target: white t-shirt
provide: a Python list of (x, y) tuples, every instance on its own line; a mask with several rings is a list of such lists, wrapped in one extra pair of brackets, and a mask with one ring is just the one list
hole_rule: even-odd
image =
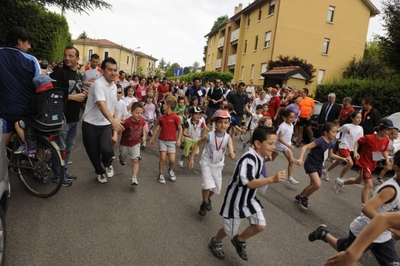
[(269, 100), (266, 96), (262, 101), (260, 98), (256, 98), (251, 105), (250, 110), (251, 113), (255, 113), (256, 111), (256, 106), (258, 105), (262, 105), (269, 102)]
[(117, 88), (114, 82), (108, 83), (103, 76), (102, 76), (93, 83), (90, 89), (90, 93), (88, 95), (85, 111), (83, 115), (82, 120), (93, 125), (97, 125), (101, 126), (110, 124), (110, 122), (106, 119), (97, 106), (97, 102), (104, 101), (112, 116), (114, 113), (117, 102)]
[(249, 86), (246, 88), (246, 92), (249, 96), (253, 96), (254, 91), (254, 87), (253, 86)]
[(354, 151), (354, 145), (357, 140), (361, 137), (363, 136), (363, 129), (361, 126), (352, 124), (353, 123), (347, 123), (349, 124), (345, 124), (338, 129), (339, 130), (337, 131), (342, 133), (341, 140), (339, 144), (339, 149), (347, 149), (350, 151)]
[(124, 114), (126, 118), (128, 116), (128, 112), (126, 106), (126, 105), (123, 99), (119, 99), (121, 100), (117, 101), (116, 108), (118, 116), (118, 118), (121, 122), (122, 121), (122, 117)]
[(262, 114), (252, 113), (252, 117), (251, 122), (250, 129), (253, 130), (258, 126), (259, 119), (264, 116)]
[[(131, 97), (128, 96), (124, 98), (123, 101), (125, 102), (125, 106), (126, 110), (127, 110), (127, 106), (129, 106), (131, 102), (138, 102), (138, 99), (137, 101), (136, 97), (129, 98)], [(126, 118), (132, 117), (131, 116), (131, 112), (129, 111), (126, 112), (128, 112), (128, 114)]]
[[(283, 140), (290, 145), (293, 132), (293, 124), (287, 124), (286, 122), (282, 122), (279, 126), (277, 133), (277, 137), (279, 138), (279, 134), (282, 133), (283, 137)], [(278, 150), (284, 150), (288, 148), (287, 146), (286, 146), (278, 140), (277, 140), (275, 144), (275, 148)]]
[[(83, 82), (89, 82), (93, 83), (96, 80), (102, 76), (101, 72), (99, 72), (97, 68), (93, 69), (89, 68), (89, 69), (82, 72), (83, 80)], [(88, 86), (84, 85), (84, 88), (87, 89), (88, 89)]]

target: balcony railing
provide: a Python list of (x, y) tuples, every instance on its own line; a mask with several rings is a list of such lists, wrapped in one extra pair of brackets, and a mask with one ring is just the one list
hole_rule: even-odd
[(232, 32), (230, 42), (233, 42), (238, 41), (239, 35), (239, 31), (240, 29), (239, 28), (237, 29), (236, 30)]
[(216, 68), (221, 68), (221, 64), (222, 58), (218, 59), (217, 58), (215, 68), (218, 69)]
[(223, 47), (224, 43), (224, 37), (223, 37), (219, 39), (218, 42), (218, 48), (219, 48)]

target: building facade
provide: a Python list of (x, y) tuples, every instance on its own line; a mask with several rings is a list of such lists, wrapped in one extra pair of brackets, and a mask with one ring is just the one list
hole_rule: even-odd
[(79, 63), (84, 65), (88, 63), (90, 60), (91, 55), (97, 53), (100, 57), (100, 65), (102, 60), (108, 57), (113, 57), (117, 62), (118, 69), (123, 71), (128, 74), (137, 73), (141, 70), (142, 74), (146, 76), (150, 74), (150, 70), (154, 69), (157, 59), (151, 56), (145, 54), (141, 52), (130, 49), (105, 39), (94, 39), (87, 38), (83, 39), (79, 39), (73, 40), (75, 47), (79, 50), (80, 54), (80, 61)]
[(306, 1), (288, 0), (255, 0), (244, 9), (240, 3), (235, 9), (235, 14), (226, 22), (206, 35), (207, 43), (206, 70), (231, 71), (234, 75), (234, 81), (252, 82), (256, 85), (264, 87), (266, 82), (261, 74), (267, 72), (267, 64), (269, 60), (277, 60), (278, 56), (295, 56), (305, 60), (313, 65), (316, 70), (312, 83), (307, 86), (305, 81), (303, 86), (314, 90), (316, 85), (330, 79), (342, 78), (343, 71), (353, 56), (359, 58), (363, 56), (369, 22), (370, 17), (380, 14), (377, 8), (368, 0), (310, 0)]

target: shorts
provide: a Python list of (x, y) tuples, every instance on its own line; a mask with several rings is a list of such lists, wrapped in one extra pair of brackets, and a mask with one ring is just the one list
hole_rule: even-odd
[[(370, 250), (378, 261), (379, 265), (398, 265), (399, 261), (399, 257), (398, 257), (395, 245), (395, 240), (391, 239), (387, 241), (382, 243), (371, 243), (366, 250)], [(338, 252), (345, 251), (353, 243), (356, 237), (350, 230), (348, 238), (337, 238), (337, 248)]]
[(278, 147), (278, 148), (276, 147), (274, 151), (276, 153), (285, 152), (290, 151), (290, 148), (286, 147), (288, 146), (283, 145), (283, 147)]
[(339, 156), (344, 157), (349, 157), (351, 156), (351, 152), (347, 149), (339, 149)]
[(304, 163), (304, 168), (306, 173), (309, 174), (317, 172), (319, 176), (320, 177), (321, 177), (322, 171), (322, 165), (319, 166), (319, 167), (312, 163), (306, 160)]
[(140, 143), (139, 143), (134, 146), (125, 146), (121, 145), (119, 146), (120, 160), (122, 161), (126, 161), (127, 156), (129, 155), (130, 159), (133, 160), (137, 159), (140, 160), (142, 159), (140, 155)]
[(360, 168), (359, 171), (359, 173), (363, 180), (366, 179), (364, 180), (372, 179), (372, 171), (368, 168)]
[[(225, 233), (229, 235), (236, 235), (238, 231), (240, 225), (243, 219), (244, 218), (224, 218), (224, 223), (223, 228)], [(257, 211), (257, 212), (248, 217), (246, 217), (251, 225), (266, 225), (266, 221), (265, 219), (262, 211)]]
[(239, 126), (244, 126), (243, 119), (244, 119), (243, 115), (232, 115), (235, 119), (238, 126), (241, 127)]
[(168, 154), (175, 154), (176, 152), (176, 141), (166, 140), (160, 140), (159, 138), (158, 142), (159, 152), (166, 152)]
[(200, 162), (202, 177), (202, 190), (209, 190), (215, 193), (216, 194), (220, 194), (222, 185), (222, 171), (223, 167), (216, 168), (212, 167), (207, 163), (201, 160)]
[[(192, 140), (185, 138), (184, 137), (183, 145), (184, 143), (183, 156), (188, 157), (190, 154), (192, 149), (198, 140)], [(200, 151), (199, 148), (197, 148), (196, 155), (198, 155)]]
[(301, 118), (300, 116), (299, 120), (296, 125), (299, 126), (303, 127), (307, 127), (311, 126), (311, 119), (307, 120), (307, 118)]
[(15, 122), (18, 122), (15, 120), (7, 120), (3, 118), (2, 121), (2, 134), (5, 134), (13, 132), (15, 127)]

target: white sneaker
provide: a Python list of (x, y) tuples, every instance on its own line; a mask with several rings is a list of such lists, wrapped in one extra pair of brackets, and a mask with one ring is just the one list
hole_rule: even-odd
[(108, 178), (109, 178), (113, 177), (114, 173), (114, 170), (111, 164), (109, 167), (106, 167), (106, 174)]
[(245, 140), (245, 136), (244, 135), (240, 135), (240, 139), (241, 141)]
[(333, 187), (335, 193), (337, 193), (341, 190), (340, 189), (344, 187), (344, 183), (340, 178), (336, 178), (335, 181), (334, 189)]
[(289, 178), (288, 176), (287, 183), (289, 183), (295, 185), (299, 184), (300, 183), (291, 176)]
[(323, 180), (328, 181), (329, 181), (329, 171), (328, 173), (327, 169), (324, 169), (322, 170)]
[(165, 179), (163, 174), (159, 174), (158, 179), (159, 182), (163, 184), (165, 183)]
[(131, 181), (131, 185), (138, 185), (137, 177), (136, 176), (132, 176)]
[(103, 184), (106, 183), (107, 183), (107, 178), (106, 174), (98, 174), (97, 176), (97, 180), (98, 182)]
[(168, 173), (170, 177), (171, 182), (172, 181), (175, 181), (176, 179), (176, 178), (175, 174), (173, 170), (168, 169)]
[(183, 161), (179, 160), (178, 165), (178, 167), (183, 168)]

